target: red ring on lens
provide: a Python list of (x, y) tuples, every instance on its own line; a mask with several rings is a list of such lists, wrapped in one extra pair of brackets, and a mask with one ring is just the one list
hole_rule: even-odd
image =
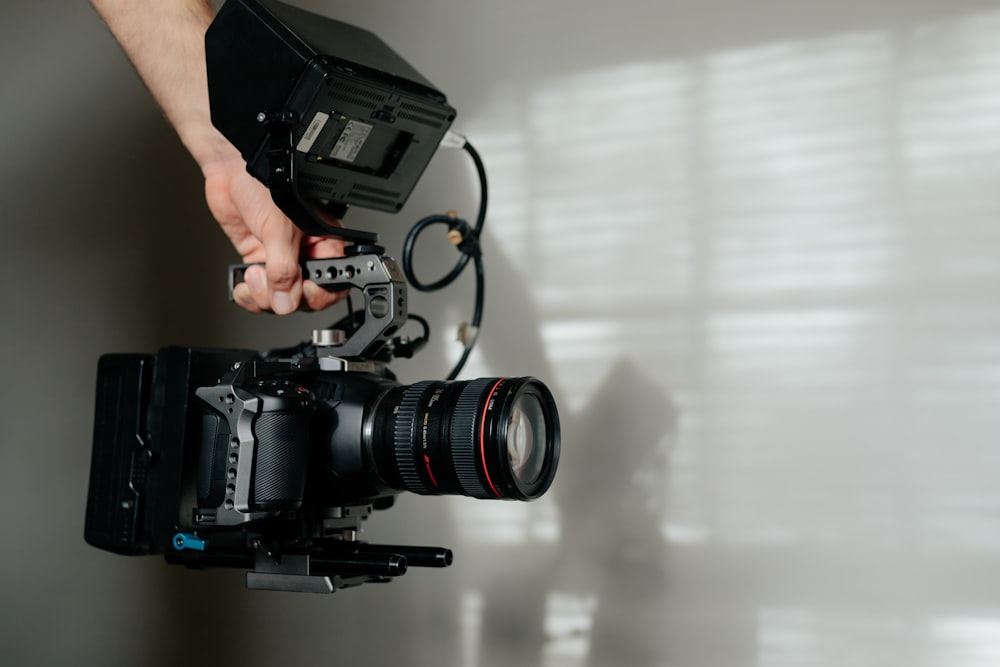
[(484, 408), (481, 420), (480, 431), (480, 457), (482, 464), (484, 473), (489, 486), (497, 498), (501, 498), (502, 494), (497, 490), (490, 477), (486, 459), (485, 444), (485, 426), (487, 422), (487, 413), (490, 408), (490, 403), (493, 396), (498, 388), (507, 378), (501, 378), (492, 387), (484, 403)]

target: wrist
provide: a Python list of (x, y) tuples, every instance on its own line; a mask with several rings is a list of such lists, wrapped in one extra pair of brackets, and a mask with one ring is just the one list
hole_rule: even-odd
[(188, 150), (203, 173), (207, 176), (218, 171), (231, 169), (234, 165), (238, 165), (241, 169), (245, 169), (245, 163), (240, 153), (208, 120), (204, 122), (193, 122), (186, 126), (180, 126), (176, 128), (182, 142)]

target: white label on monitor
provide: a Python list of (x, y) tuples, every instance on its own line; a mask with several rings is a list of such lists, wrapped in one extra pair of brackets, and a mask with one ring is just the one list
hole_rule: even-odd
[(297, 150), (301, 152), (308, 152), (312, 147), (314, 142), (329, 119), (329, 115), (321, 112), (317, 112), (296, 146)]
[(373, 128), (372, 125), (352, 120), (347, 123), (330, 154), (331, 158), (347, 162), (353, 162), (357, 157)]

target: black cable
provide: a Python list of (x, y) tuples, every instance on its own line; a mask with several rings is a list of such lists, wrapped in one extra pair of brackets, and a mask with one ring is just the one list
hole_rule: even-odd
[[(476, 276), (476, 293), (471, 325), (474, 329), (472, 340), (467, 342), (462, 355), (446, 379), (451, 380), (455, 379), (462, 369), (471, 353), (475, 338), (482, 321), (485, 290), (485, 279), (479, 243), (480, 236), (485, 222), (488, 200), (487, 180), (484, 165), (478, 153), (467, 140), (462, 147), (470, 156), (475, 166), (481, 189), (481, 199), (475, 223), (471, 228), (463, 219), (446, 215), (431, 215), (417, 222), (408, 234), (403, 246), (402, 267), (406, 278), (415, 289), (426, 292), (436, 291), (449, 285), (461, 274), (471, 259), (474, 263)], [(413, 272), (413, 254), (417, 239), (424, 230), (434, 224), (445, 224), (451, 232), (459, 235), (456, 245), (461, 254), (453, 267), (445, 276), (429, 284), (422, 282)]]
[(429, 324), (426, 319), (421, 316), (417, 315), (413, 313), (408, 313), (407, 318), (413, 320), (417, 322), (421, 325), (423, 330), (423, 334), (420, 338), (428, 339), (430, 335), (430, 329)]

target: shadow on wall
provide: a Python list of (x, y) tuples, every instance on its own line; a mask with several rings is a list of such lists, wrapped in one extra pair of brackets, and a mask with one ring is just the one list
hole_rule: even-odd
[[(460, 618), (452, 608), (438, 619), (456, 637), (464, 633), (466, 657), (462, 665), (552, 664), (564, 655), (579, 664), (609, 664), (636, 665), (661, 664), (666, 651), (658, 627), (645, 621), (665, 599), (664, 544), (661, 527), (667, 455), (677, 436), (678, 408), (641, 366), (625, 356), (613, 362), (599, 389), (579, 412), (570, 410), (558, 384), (541, 335), (542, 318), (532, 298), (531, 274), (518, 269), (495, 240), (504, 230), (488, 223), (483, 244), (487, 285), (484, 318), (477, 349), (461, 377), (534, 375), (550, 386), (561, 409), (563, 443), (560, 469), (551, 491), (558, 513), (558, 537), (554, 543), (476, 544), (477, 536), (490, 532), (462, 510), (480, 501), (456, 499), (453, 506), (458, 508), (455, 533), (463, 547), (456, 552), (455, 575), (438, 581), (450, 589), (448, 599), (479, 600), (476, 604), (464, 604)], [(478, 205), (475, 189), (460, 186), (470, 181), (463, 158), (441, 153), (400, 216), (373, 218), (363, 226), (377, 228), (391, 255), (400, 246), (411, 221), (427, 213), (453, 207), (466, 216)], [(424, 353), (401, 366), (405, 383), (443, 375), (459, 353), (450, 337), (455, 324), (470, 316), (474, 283), (471, 270), (452, 287), (434, 295), (411, 292), (413, 310), (429, 319), (434, 338)], [(428, 498), (403, 498), (390, 517), (375, 517), (383, 528), (392, 523), (410, 539), (419, 539), (429, 526)], [(428, 240), (417, 262), (418, 276), (427, 283), (446, 272), (457, 254), (445, 241)], [(494, 509), (499, 520), (505, 510), (524, 510), (502, 502)], [(575, 614), (584, 616), (579, 622), (567, 620)]]
[[(645, 666), (662, 664), (668, 655), (658, 625), (650, 622), (666, 599), (665, 545), (660, 528), (667, 454), (676, 438), (679, 414), (675, 405), (637, 363), (624, 356), (613, 363), (598, 390), (578, 413), (567, 410), (567, 401), (560, 401), (563, 436), (560, 469), (553, 487), (559, 515), (559, 537), (552, 550), (533, 563), (531, 551), (493, 556), (498, 561), (509, 558), (523, 566), (520, 575), (507, 570), (490, 578), (483, 591), (479, 663), (483, 666), (559, 664), (560, 659), (572, 664)], [(531, 373), (547, 379), (559, 402), (560, 388), (552, 385), (553, 374), (540, 334), (542, 321), (530, 300), (526, 276), (520, 275), (492, 243), (489, 264), (492, 317), (483, 336), (482, 353), (490, 368), (504, 374)]]

